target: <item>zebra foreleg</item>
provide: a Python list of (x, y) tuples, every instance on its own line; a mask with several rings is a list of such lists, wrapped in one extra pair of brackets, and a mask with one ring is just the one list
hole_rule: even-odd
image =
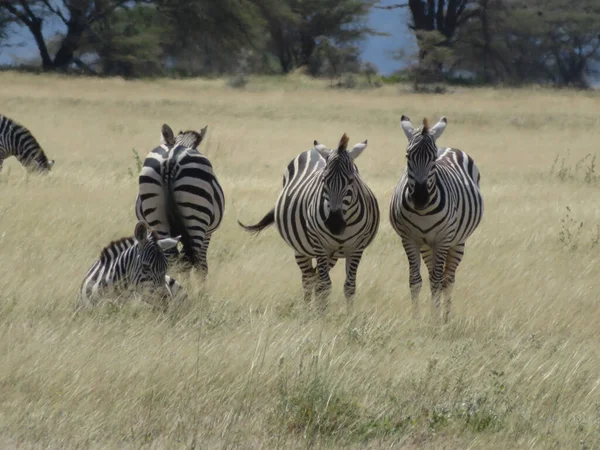
[(452, 302), (452, 294), (456, 271), (464, 255), (465, 244), (462, 243), (449, 249), (445, 264), (443, 284), (442, 289), (443, 289), (445, 306), (444, 311), (444, 322), (447, 323), (449, 319)]
[(301, 254), (296, 254), (295, 257), (296, 262), (301, 271), (302, 275), (302, 284), (304, 292), (304, 299), (306, 303), (311, 303), (313, 291), (316, 283), (316, 271), (312, 264), (312, 258)]
[(413, 317), (418, 317), (419, 309), (418, 305), (420, 292), (422, 285), (422, 280), (420, 272), (421, 261), (420, 257), (419, 248), (413, 241), (406, 239), (402, 239), (402, 243), (409, 262), (409, 283), (411, 294), (411, 298), (413, 309)]
[(352, 311), (356, 289), (356, 280), (357, 270), (362, 257), (362, 251), (351, 254), (351, 255), (346, 258), (346, 279), (344, 285), (344, 292), (347, 302), (347, 306), (348, 312)]
[(448, 253), (448, 246), (440, 246), (430, 250), (429, 248), (422, 252), (423, 258), (428, 268), (433, 312), (436, 321), (439, 320), (442, 290), (446, 257)]
[(331, 280), (329, 274), (330, 258), (326, 256), (317, 256), (317, 272), (318, 278), (315, 290), (315, 295), (318, 302), (318, 306), (321, 312), (325, 311), (327, 307), (327, 300), (331, 290)]

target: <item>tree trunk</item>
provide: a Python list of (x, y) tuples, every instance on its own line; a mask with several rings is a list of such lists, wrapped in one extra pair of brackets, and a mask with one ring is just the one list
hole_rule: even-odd
[(33, 36), (39, 51), (42, 62), (42, 66), (43, 70), (48, 70), (48, 71), (53, 69), (53, 62), (49, 54), (42, 32), (42, 20), (39, 18), (35, 18), (30, 22), (24, 24), (28, 27)]

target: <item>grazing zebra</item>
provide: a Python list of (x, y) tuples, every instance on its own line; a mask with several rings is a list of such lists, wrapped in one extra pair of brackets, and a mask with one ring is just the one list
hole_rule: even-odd
[[(212, 234), (219, 226), (223, 217), (225, 201), (223, 191), (217, 179), (210, 161), (197, 150), (207, 131), (205, 126), (200, 132), (190, 131), (181, 132), (175, 138), (170, 127), (165, 124), (162, 128), (162, 144), (147, 155), (139, 177), (139, 192), (135, 207), (138, 220), (142, 220), (155, 230), (162, 237), (181, 235), (182, 251), (185, 260), (200, 269), (203, 279), (208, 274), (207, 252)], [(178, 254), (175, 247), (168, 255)]]
[[(302, 153), (290, 162), (284, 175), (283, 188), (275, 207), (256, 225), (246, 226), (237, 221), (246, 231), (257, 233), (275, 222), (284, 241), (294, 249), (296, 262), (302, 273), (302, 281), (305, 301), (310, 302), (314, 291), (322, 309), (326, 308), (331, 286), (329, 272), (339, 258), (346, 258), (346, 278), (344, 290), (348, 308), (352, 307), (356, 286), (356, 273), (364, 250), (373, 240), (379, 228), (379, 210), (377, 200), (373, 193), (360, 177), (354, 161), (367, 147), (367, 141), (355, 145), (351, 150), (347, 150), (349, 138), (344, 133), (337, 148), (331, 150), (314, 140), (314, 149)], [(316, 258), (316, 269), (313, 265), (312, 258)]]
[(391, 200), (390, 211), (390, 220), (394, 229), (399, 235), (408, 258), (410, 269), (409, 281), (414, 312), (418, 312), (418, 299), (422, 283), (420, 272), (421, 255), (428, 269), (433, 307), (438, 318), (442, 291), (445, 298), (444, 320), (448, 321), (452, 299), (452, 290), (457, 268), (464, 254), (466, 240), (474, 231), (482, 219), (483, 211), (483, 201), (479, 186), (480, 174), (472, 158), (462, 151), (453, 148), (437, 149), (436, 141), (445, 129), (448, 120), (444, 117), (430, 129), (426, 118), (421, 129), (414, 129), (409, 118), (403, 115), (401, 119), (401, 126), (409, 140), (406, 152), (407, 165), (406, 170), (395, 189)]
[(10, 156), (15, 156), (25, 168), (32, 172), (37, 172), (48, 173), (54, 164), (54, 160), (49, 160), (36, 139), (28, 129), (11, 119), (0, 114), (0, 172), (2, 171), (3, 161)]
[(109, 290), (119, 290), (147, 287), (153, 289), (165, 287), (162, 297), (168, 296), (175, 298), (181, 286), (176, 280), (166, 275), (168, 265), (164, 250), (175, 247), (181, 237), (160, 239), (156, 232), (147, 228), (143, 222), (138, 222), (135, 228), (134, 236), (122, 238), (112, 242), (102, 250), (100, 257), (92, 266), (86, 274), (79, 293), (79, 306), (92, 306), (96, 304), (99, 298)]

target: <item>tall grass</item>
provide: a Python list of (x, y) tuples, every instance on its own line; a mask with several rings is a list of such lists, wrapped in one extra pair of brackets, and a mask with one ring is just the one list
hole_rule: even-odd
[[(569, 91), (464, 89), (442, 97), (399, 93), (392, 85), (373, 91), (338, 91), (314, 82), (252, 80), (244, 91), (229, 88), (225, 80), (129, 82), (2, 73), (0, 77), (1, 111), (30, 128), (56, 164), (50, 177), (28, 176), (15, 160), (7, 160), (0, 176), (0, 446), (4, 448), (597, 448), (600, 441), (598, 322), (600, 321), (595, 228), (600, 223), (598, 185), (576, 175), (583, 172), (569, 163), (597, 155), (598, 97)], [(176, 130), (210, 125), (208, 137), (200, 149), (209, 156), (226, 192), (226, 214), (209, 250), (209, 278), (203, 285), (196, 273), (172, 273), (187, 288), (192, 301), (165, 314), (154, 313), (141, 302), (131, 301), (123, 308), (106, 305), (89, 313), (73, 314), (73, 304), (83, 274), (109, 240), (132, 234), (135, 223), (136, 170), (132, 148), (142, 157), (159, 143), (161, 124), (168, 123)], [(274, 229), (250, 238), (235, 223), (260, 219), (275, 204), (283, 170), (296, 153), (309, 149), (314, 139), (333, 146), (346, 131), (354, 143), (368, 138), (369, 146), (357, 161), (362, 176), (377, 194), (382, 212), (381, 232), (366, 252), (358, 272), (358, 290), (353, 314), (347, 315), (343, 295), (344, 264), (338, 264), (334, 270), (330, 310), (322, 318), (314, 315), (303, 305), (300, 275), (292, 254)], [(415, 121), (446, 115), (450, 125), (438, 145), (454, 146), (471, 153), (482, 173), (485, 220), (467, 243), (466, 255), (458, 271), (451, 322), (447, 326), (433, 327), (427, 318), (411, 319), (407, 264), (399, 239), (387, 219), (389, 197), (403, 170), (406, 141), (399, 128), (400, 114), (407, 114)], [(574, 246), (565, 241), (565, 228), (576, 234), (580, 222), (585, 224)], [(563, 175), (551, 168), (557, 154)], [(427, 282), (421, 300), (427, 306)]]

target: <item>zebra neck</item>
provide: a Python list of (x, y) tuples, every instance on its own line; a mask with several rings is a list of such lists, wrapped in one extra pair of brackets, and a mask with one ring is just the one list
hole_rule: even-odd
[(13, 151), (12, 155), (16, 157), (19, 162), (25, 167), (32, 166), (35, 168), (35, 163), (37, 163), (39, 167), (44, 167), (46, 160), (41, 149), (37, 149), (30, 152), (25, 152)]

